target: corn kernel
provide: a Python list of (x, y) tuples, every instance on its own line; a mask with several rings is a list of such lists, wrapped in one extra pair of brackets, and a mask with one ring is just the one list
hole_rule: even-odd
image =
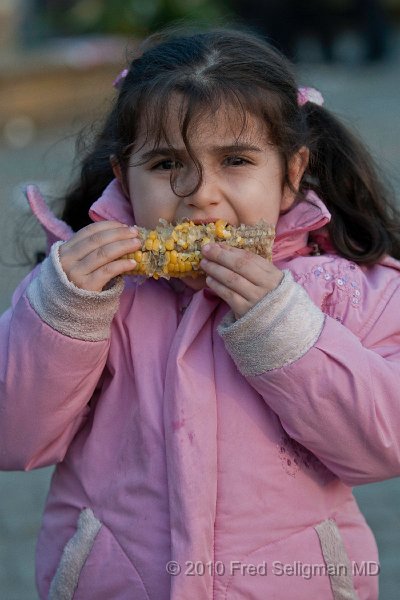
[(153, 247), (153, 239), (152, 239), (148, 237), (145, 242), (145, 246), (146, 250), (151, 251)]
[(168, 238), (165, 243), (165, 246), (166, 250), (173, 250), (175, 246), (175, 242), (173, 238)]
[(217, 220), (215, 224), (215, 228), (216, 236), (222, 239), (228, 239), (231, 237), (231, 233), (225, 229), (225, 228), (227, 224), (226, 222), (220, 219), (218, 220)]
[(134, 260), (138, 263), (139, 263), (143, 260), (142, 259), (143, 254), (141, 250), (138, 250), (133, 253)]
[(177, 258), (178, 254), (176, 250), (172, 250), (170, 253), (170, 259), (171, 263), (176, 264), (177, 262)]
[(157, 232), (153, 230), (149, 232), (148, 237), (149, 239), (156, 240), (157, 238)]

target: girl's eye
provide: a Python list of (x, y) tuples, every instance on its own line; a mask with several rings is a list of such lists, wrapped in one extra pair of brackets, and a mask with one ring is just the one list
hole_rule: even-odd
[(238, 156), (230, 156), (225, 158), (225, 163), (229, 166), (242, 166), (246, 164), (250, 164), (248, 160), (242, 157)]
[(161, 161), (152, 166), (152, 170), (163, 170), (170, 171), (168, 170), (178, 169), (182, 167), (181, 163), (178, 162), (171, 159), (168, 159)]

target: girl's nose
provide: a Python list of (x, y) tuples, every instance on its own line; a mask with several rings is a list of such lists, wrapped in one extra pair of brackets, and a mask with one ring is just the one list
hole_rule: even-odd
[(218, 178), (216, 174), (207, 172), (204, 168), (200, 180), (200, 174), (196, 174), (196, 177), (191, 178), (191, 193), (184, 197), (184, 201), (185, 205), (199, 208), (203, 208), (209, 205), (214, 205), (219, 203), (219, 199), (221, 192), (218, 183)]

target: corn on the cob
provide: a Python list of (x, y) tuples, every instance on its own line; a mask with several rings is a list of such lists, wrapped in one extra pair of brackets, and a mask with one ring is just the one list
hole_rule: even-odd
[(275, 234), (275, 228), (262, 220), (254, 226), (242, 225), (234, 227), (221, 220), (212, 223), (195, 225), (192, 221), (185, 221), (174, 226), (160, 218), (160, 224), (154, 230), (138, 227), (139, 239), (142, 243), (141, 249), (133, 253), (126, 254), (123, 258), (134, 259), (137, 263), (134, 269), (127, 274), (140, 275), (157, 279), (161, 277), (167, 278), (174, 277), (195, 277), (204, 273), (199, 266), (202, 256), (201, 249), (204, 244), (211, 242), (221, 242), (259, 254), (270, 261), (272, 257), (272, 247)]

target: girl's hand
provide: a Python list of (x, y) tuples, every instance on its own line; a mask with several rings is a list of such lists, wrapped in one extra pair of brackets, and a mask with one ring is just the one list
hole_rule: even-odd
[(283, 278), (283, 273), (266, 259), (251, 252), (231, 247), (225, 244), (214, 243), (205, 245), (202, 249), (202, 253), (206, 258), (201, 259), (200, 266), (207, 273), (206, 283), (215, 293), (228, 303), (237, 319), (241, 317), (256, 304), (269, 292), (276, 288)]
[(125, 254), (133, 252), (141, 248), (141, 242), (137, 239), (138, 233), (137, 229), (114, 221), (103, 221), (91, 224), (77, 232), (69, 241), (60, 245), (59, 252), (61, 265), (68, 279), (79, 288), (91, 291), (101, 291), (115, 277), (135, 268), (136, 262), (130, 259), (120, 259)]

